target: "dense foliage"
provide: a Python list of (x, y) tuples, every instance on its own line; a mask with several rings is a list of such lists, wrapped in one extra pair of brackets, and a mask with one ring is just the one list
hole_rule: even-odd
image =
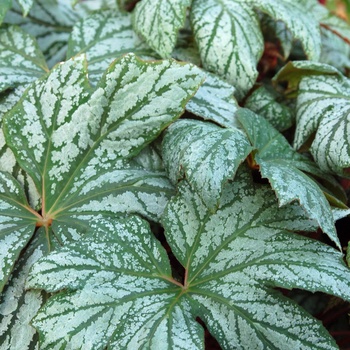
[(86, 0), (2, 0), (0, 10), (0, 350), (45, 349), (267, 349), (346, 349), (350, 341), (350, 269), (348, 192), (350, 175), (350, 47), (349, 2), (306, 0)]

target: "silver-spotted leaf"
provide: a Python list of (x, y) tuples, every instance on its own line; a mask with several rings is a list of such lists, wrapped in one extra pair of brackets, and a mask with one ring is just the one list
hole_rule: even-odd
[(19, 28), (15, 26), (9, 26), (4, 28), (0, 29), (0, 92), (1, 92), (9, 88), (14, 88), (19, 85), (25, 85), (44, 75), (48, 70), (45, 60), (41, 52), (35, 39)]
[(39, 330), (42, 349), (65, 348), (93, 350), (106, 349), (131, 349), (144, 348), (156, 350), (161, 349), (203, 349), (203, 329), (191, 316), (191, 304), (181, 296), (181, 289), (178, 282), (172, 279), (169, 261), (165, 251), (158, 241), (152, 236), (148, 224), (136, 217), (125, 220), (112, 221), (102, 220), (90, 223), (92, 234), (86, 236), (80, 243), (72, 244), (40, 260), (33, 268), (28, 279), (28, 286), (34, 288), (44, 288), (51, 291), (67, 290), (56, 295), (41, 309), (32, 324)]
[(296, 349), (301, 347), (305, 349), (337, 349), (335, 343), (318, 321), (314, 320), (294, 304), (277, 293), (270, 287), (298, 288), (314, 291), (319, 290), (349, 299), (350, 272), (343, 262), (341, 253), (316, 241), (308, 239), (284, 230), (310, 230), (313, 225), (307, 219), (299, 206), (292, 204), (279, 209), (274, 193), (266, 186), (254, 184), (249, 178), (248, 173), (239, 171), (234, 181), (225, 186), (218, 210), (214, 213), (210, 212), (195, 192), (184, 182), (179, 187), (179, 195), (169, 202), (163, 217), (167, 240), (177, 258), (186, 269), (186, 277), (185, 284), (188, 298), (198, 303), (199, 315), (219, 342), (223, 349)]
[[(114, 63), (107, 71), (94, 91), (88, 86), (86, 74), (86, 63), (83, 57), (78, 57), (58, 66), (44, 79), (38, 80), (27, 90), (22, 99), (7, 116), (4, 123), (6, 139), (21, 166), (33, 179), (42, 198), (42, 215), (45, 220), (54, 220), (53, 227), (57, 235), (74, 236), (76, 229), (84, 225), (79, 220), (85, 221), (85, 215), (97, 215), (138, 212), (157, 221), (169, 196), (172, 192), (172, 187), (162, 171), (149, 171), (130, 159), (160, 134), (162, 130), (181, 115), (188, 100), (195, 92), (201, 82), (201, 76), (194, 66), (168, 61), (145, 63), (131, 54)], [(72, 233), (66, 227), (71, 227)]]
[(117, 10), (108, 10), (92, 14), (84, 18), (75, 25), (69, 39), (67, 57), (69, 58), (75, 55), (85, 53), (89, 64), (89, 80), (94, 84), (96, 84), (104, 72), (114, 59), (121, 57), (127, 53), (132, 52), (141, 57), (153, 57), (158, 55), (138, 38), (132, 28), (130, 13), (122, 13)]
[(46, 298), (44, 293), (39, 290), (33, 290), (27, 291), (25, 288), (25, 282), (31, 267), (37, 260), (48, 253), (49, 249), (45, 235), (45, 231), (42, 227), (36, 234), (35, 238), (31, 242), (16, 264), (10, 280), (6, 286), (0, 299), (0, 350), (22, 350), (26, 349), (31, 350), (38, 349), (38, 334), (30, 322), (39, 310)]
[(173, 184), (177, 183), (179, 179), (186, 177), (189, 182), (207, 205), (212, 210), (216, 208), (221, 195), (224, 183), (233, 178), (238, 167), (248, 155), (252, 149), (247, 138), (240, 130), (231, 128), (225, 129), (210, 123), (192, 120), (180, 120), (168, 127), (163, 140), (162, 151), (164, 164), (168, 175)]
[(334, 33), (323, 28), (321, 28), (322, 40), (322, 48), (321, 53), (320, 62), (327, 64), (332, 65), (338, 69), (344, 74), (348, 70), (350, 69), (350, 45)]
[(158, 53), (161, 57), (166, 58), (170, 57), (176, 43), (179, 29), (184, 27), (186, 15), (186, 9), (190, 6), (191, 2), (190, 0), (143, 0), (136, 5), (133, 15), (133, 25), (136, 32), (144, 38), (149, 46)]
[(337, 69), (331, 65), (310, 61), (290, 61), (277, 73), (273, 79), (273, 82), (278, 83), (284, 82), (288, 83), (288, 89), (293, 92), (297, 90), (301, 79), (305, 76), (314, 75), (330, 75), (341, 76), (341, 74), (338, 69)]
[(38, 215), (30, 208), (23, 190), (19, 183), (11, 176), (8, 173), (0, 172), (0, 207), (1, 211), (0, 216), (0, 293), (8, 281), (15, 263), (19, 256), (22, 250), (30, 240), (35, 230), (35, 224), (38, 219)]
[(299, 154), (292, 148), (282, 134), (272, 127), (267, 120), (246, 109), (242, 109), (236, 113), (252, 144), (256, 149), (255, 160), (259, 166), (261, 174), (270, 181), (272, 187), (275, 191), (281, 206), (285, 205), (294, 201), (298, 201), (305, 210), (308, 216), (316, 221), (321, 228), (337, 246), (342, 249), (334, 225), (334, 220), (330, 206), (322, 191), (315, 181), (304, 173), (304, 171), (320, 175), (310, 161)]
[(344, 77), (340, 76), (333, 76), (319, 75), (317, 76), (310, 76), (302, 78), (299, 86), (297, 104), (297, 126), (295, 134), (294, 144), (295, 148), (301, 147), (309, 138), (314, 133), (316, 134), (311, 146), (311, 153), (321, 169), (343, 175), (344, 169), (350, 167), (350, 108), (349, 104), (350, 96), (350, 81)]
[(213, 121), (218, 124), (225, 127), (238, 127), (239, 125), (235, 117), (235, 114), (238, 108), (238, 104), (234, 97), (235, 88), (215, 75), (208, 72), (205, 72), (206, 79), (195, 95), (186, 106), (186, 110), (206, 120)]
[(281, 131), (285, 130), (289, 128), (293, 125), (294, 121), (294, 115), (290, 107), (278, 101), (278, 94), (270, 89), (269, 91), (265, 86), (261, 86), (252, 93), (246, 100), (245, 107), (251, 110), (267, 119), (277, 130)]
[(208, 70), (214, 72), (223, 77), (237, 88), (236, 95), (241, 98), (254, 84), (258, 73), (256, 67), (258, 61), (263, 51), (263, 39), (260, 31), (258, 19), (255, 12), (248, 2), (223, 0), (225, 1), (211, 0), (206, 1), (198, 0), (192, 1), (191, 15), (191, 19), (196, 40), (204, 67)]
[(34, 3), (34, 0), (17, 0), (18, 3), (21, 7), (23, 12), (23, 16), (26, 16), (28, 14)]
[(319, 60), (321, 48), (321, 41), (319, 25), (317, 19), (312, 12), (305, 12), (305, 0), (285, 0), (281, 1), (275, 0), (250, 0), (251, 3), (258, 9), (276, 20), (284, 22), (286, 26), (293, 36), (294, 39), (298, 39), (302, 44), (305, 53), (310, 60), (315, 61)]
[(266, 186), (254, 184), (246, 171), (240, 171), (234, 182), (226, 185), (222, 202), (216, 213), (212, 213), (186, 182), (181, 183), (178, 195), (170, 201), (163, 218), (167, 239), (173, 251), (186, 270), (184, 285), (172, 278), (170, 265), (165, 251), (153, 237), (146, 223), (137, 217), (120, 220), (97, 220), (90, 222), (90, 232), (79, 242), (69, 244), (34, 264), (27, 282), (29, 288), (42, 288), (50, 292), (60, 291), (48, 301), (33, 320), (33, 325), (39, 330), (42, 349), (61, 348), (112, 349), (116, 347), (131, 350), (136, 348), (161, 349), (204, 349), (203, 331), (195, 320), (196, 315), (201, 317), (224, 349), (241, 348), (293, 349), (303, 344), (303, 349), (336, 349), (335, 342), (322, 325), (294, 303), (281, 296), (273, 287), (298, 288), (314, 291), (318, 290), (350, 299), (350, 273), (338, 251), (315, 241), (284, 230), (313, 230), (316, 224), (307, 218), (299, 206), (293, 204), (279, 209), (273, 192)]
[(63, 61), (65, 58), (69, 36), (73, 26), (76, 22), (89, 13), (89, 9), (79, 4), (73, 9), (71, 0), (61, 0), (57, 1), (49, 0), (35, 0), (32, 8), (27, 16), (23, 17), (21, 8), (15, 1), (12, 9), (8, 12), (5, 18), (5, 23), (15, 24), (21, 27), (27, 33), (37, 38), (38, 44), (46, 59), (49, 67), (53, 67), (57, 63)]
[(342, 18), (339, 17), (335, 14), (327, 9), (327, 7), (320, 4), (319, 1), (314, 1), (306, 0), (308, 4), (307, 5), (307, 10), (312, 12), (324, 29), (328, 31), (333, 33), (343, 40), (349, 44), (350, 32), (350, 26), (348, 22)]
[(269, 15), (275, 20), (283, 21), (295, 38), (300, 40), (306, 53), (311, 60), (319, 60), (321, 41), (318, 22), (311, 13), (305, 13), (304, 8), (300, 3), (288, 0), (279, 1), (275, 0), (244, 1), (216, 0), (203, 1), (194, 0), (192, 4), (191, 17), (195, 36), (200, 52), (203, 64), (207, 70), (212, 71), (225, 78), (237, 88), (236, 94), (238, 98), (242, 98), (255, 82), (258, 74), (256, 67), (263, 51), (263, 38), (256, 13), (256, 9)]

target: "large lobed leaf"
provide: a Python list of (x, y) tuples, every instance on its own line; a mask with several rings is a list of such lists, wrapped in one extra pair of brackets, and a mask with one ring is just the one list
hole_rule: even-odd
[[(127, 213), (139, 213), (155, 221), (159, 220), (168, 199), (173, 192), (173, 188), (151, 151), (147, 153), (144, 149), (152, 141), (174, 120), (180, 116), (188, 99), (195, 93), (202, 79), (198, 70), (193, 66), (170, 61), (146, 63), (130, 54), (115, 62), (108, 70), (94, 91), (89, 85), (86, 74), (86, 62), (84, 57), (79, 57), (57, 66), (49, 75), (35, 82), (27, 89), (19, 103), (8, 113), (4, 121), (4, 131), (6, 139), (20, 165), (32, 178), (42, 203), (40, 214), (31, 208), (19, 183), (9, 175), (1, 172), (0, 185), (1, 226), (0, 231), (1, 249), (0, 256), (1, 290), (7, 282), (23, 249), (31, 239), (36, 226), (44, 226), (47, 249), (52, 250), (57, 243), (61, 245), (69, 240), (78, 240), (88, 228), (90, 219), (121, 215)], [(17, 302), (5, 321), (1, 330), (11, 344), (12, 334), (19, 328), (16, 319), (20, 317), (21, 302)], [(31, 343), (33, 334), (27, 320), (23, 327), (27, 330), (20, 344)], [(22, 286), (13, 275), (11, 279), (19, 291), (23, 288), (24, 278), (20, 279)], [(21, 276), (26, 265), (20, 263), (15, 273)], [(7, 293), (3, 302), (8, 304), (11, 293), (11, 285)], [(143, 149), (143, 155), (133, 159)]]
[(168, 196), (172, 189), (163, 173), (146, 170), (131, 161), (127, 161), (159, 135), (159, 133), (182, 113), (186, 102), (196, 90), (201, 81), (201, 77), (193, 66), (179, 64), (173, 61), (146, 63), (130, 55), (114, 63), (108, 70), (92, 94), (87, 82), (85, 62), (82, 57), (69, 61), (53, 70), (47, 78), (37, 81), (26, 92), (23, 99), (8, 115), (4, 123), (6, 139), (21, 166), (33, 179), (42, 197), (43, 220), (60, 219), (55, 221), (53, 226), (57, 231), (61, 231), (56, 225), (69, 223), (74, 226), (80, 216), (103, 213), (130, 212), (137, 211), (157, 221)]
[[(201, 349), (203, 332), (198, 324), (187, 321), (191, 318), (189, 302), (181, 299), (181, 289), (171, 282), (171, 268), (165, 251), (150, 233), (147, 223), (135, 217), (127, 220), (111, 221), (104, 220), (91, 223), (92, 234), (76, 245), (71, 245), (57, 253), (50, 254), (41, 265), (35, 265), (28, 282), (31, 287), (40, 288), (49, 275), (50, 283), (45, 286), (52, 291), (58, 291), (63, 288), (67, 288), (72, 292), (59, 294), (48, 302), (32, 323), (39, 330), (42, 349), (59, 348), (74, 348), (95, 349), (114, 348), (133, 349), (137, 348), (164, 349)], [(38, 272), (38, 278), (34, 277)]]
[(350, 299), (350, 273), (339, 252), (318, 242), (287, 231), (315, 229), (315, 224), (305, 217), (300, 207), (295, 205), (279, 208), (273, 192), (266, 186), (254, 184), (246, 171), (241, 170), (233, 183), (227, 184), (218, 210), (213, 214), (185, 181), (179, 187), (179, 194), (169, 202), (163, 220), (169, 244), (186, 271), (184, 285), (172, 278), (169, 262), (164, 250), (150, 232), (147, 224), (137, 217), (116, 221), (102, 220), (90, 222), (91, 232), (85, 238), (41, 259), (33, 266), (28, 279), (28, 287), (59, 293), (52, 297), (33, 320), (33, 325), (39, 330), (42, 349), (61, 348), (108, 349), (116, 348), (131, 349), (139, 348), (160, 349), (204, 349), (203, 331), (194, 318), (199, 315), (224, 349), (298, 349), (333, 349), (337, 348), (335, 342), (319, 322), (310, 317), (304, 310), (275, 291), (273, 287), (298, 288), (314, 291), (318, 290)]

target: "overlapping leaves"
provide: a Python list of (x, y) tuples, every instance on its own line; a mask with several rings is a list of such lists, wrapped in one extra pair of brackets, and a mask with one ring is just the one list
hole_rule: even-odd
[(233, 178), (240, 164), (248, 155), (252, 149), (246, 136), (240, 130), (232, 128), (223, 129), (213, 124), (194, 120), (180, 120), (169, 127), (166, 132), (163, 141), (163, 161), (169, 178), (175, 185), (181, 178), (185, 177), (209, 208), (213, 210), (217, 207), (224, 183)]
[[(86, 63), (84, 57), (78, 57), (58, 66), (46, 77), (35, 82), (26, 91), (21, 100), (8, 114), (4, 122), (6, 140), (21, 166), (31, 177), (40, 195), (42, 206), (39, 214), (30, 207), (20, 184), (8, 174), (1, 173), (0, 201), (1, 209), (1, 289), (5, 285), (21, 252), (33, 235), (36, 226), (44, 226), (49, 251), (54, 241), (59, 244), (79, 238), (86, 230), (91, 217), (100, 217), (133, 212), (142, 214), (153, 220), (158, 220), (173, 189), (162, 170), (158, 168), (144, 167), (141, 159), (132, 159), (170, 123), (182, 114), (186, 102), (195, 92), (201, 82), (201, 76), (195, 67), (170, 61), (145, 63), (131, 54), (112, 64), (94, 91), (89, 85), (86, 74)], [(14, 331), (4, 329), (8, 334)], [(14, 326), (11, 320), (8, 327)], [(6, 305), (10, 300), (4, 299)]]
[(327, 201), (320, 188), (313, 180), (302, 171), (305, 171), (320, 177), (325, 176), (311, 161), (299, 154), (291, 147), (286, 139), (263, 118), (246, 109), (241, 109), (237, 114), (252, 144), (256, 149), (254, 159), (258, 166), (263, 177), (268, 178), (279, 200), (281, 206), (291, 202), (297, 200), (306, 211), (310, 218), (315, 219), (323, 231), (341, 248), (334, 225), (333, 217), (330, 206)]
[(115, 9), (96, 13), (83, 19), (76, 24), (73, 29), (69, 39), (67, 57), (69, 58), (77, 54), (85, 53), (89, 63), (89, 78), (92, 83), (96, 83), (100, 78), (105, 70), (115, 58), (118, 58), (127, 53), (133, 52), (139, 56), (148, 57), (157, 56), (155, 52), (139, 39), (132, 28), (130, 13), (122, 13)]
[(202, 60), (205, 68), (224, 77), (237, 88), (237, 96), (241, 97), (253, 86), (258, 74), (256, 67), (263, 51), (263, 40), (255, 8), (267, 14), (275, 19), (284, 21), (294, 37), (300, 40), (303, 44), (304, 49), (310, 59), (317, 60), (320, 53), (320, 36), (316, 19), (309, 13), (305, 14), (303, 6), (298, 2), (285, 0), (281, 1), (266, 0), (258, 1), (221, 1), (213, 0), (207, 1), (193, 0), (191, 16), (195, 37), (200, 50)]
[(13, 88), (19, 85), (25, 85), (44, 75), (48, 70), (45, 60), (41, 52), (35, 39), (19, 28), (15, 26), (11, 26), (0, 29), (0, 92), (1, 92), (9, 88)]
[(302, 78), (299, 87), (297, 103), (297, 127), (295, 136), (294, 145), (297, 148), (301, 147), (309, 138), (314, 132), (315, 134), (310, 150), (316, 161), (322, 169), (339, 174), (344, 174), (343, 170), (350, 167), (350, 110), (349, 106), (350, 96), (350, 81), (345, 78), (337, 76), (319, 76), (311, 76)]
[[(23, 17), (21, 7), (14, 1), (13, 6), (8, 12), (5, 18), (5, 23), (14, 24), (18, 25), (27, 33), (37, 38), (38, 44), (45, 56), (49, 67), (53, 67), (57, 63), (64, 60), (67, 48), (67, 42), (73, 25), (91, 11), (88, 6), (78, 5), (73, 9), (71, 0), (61, 0), (57, 1), (45, 0), (36, 0), (31, 10), (27, 16)], [(94, 0), (94, 2), (100, 3), (101, 1)], [(86, 3), (89, 4), (91, 0)]]
[[(171, 61), (166, 61), (155, 63), (144, 63), (133, 56), (126, 56), (111, 66), (95, 90), (91, 94), (86, 78), (85, 64), (83, 58), (71, 60), (55, 69), (46, 79), (37, 81), (26, 93), (24, 99), (11, 112), (5, 122), (5, 133), (7, 142), (15, 154), (20, 164), (32, 177), (43, 199), (43, 218), (57, 219), (68, 213), (73, 216), (101, 212), (128, 212), (137, 210), (154, 219), (159, 215), (170, 187), (161, 173), (146, 172), (133, 163), (124, 160), (135, 155), (158, 135), (168, 124), (182, 113), (185, 101), (194, 93), (201, 80), (197, 70), (191, 66), (181, 65)], [(62, 221), (66, 224), (69, 218), (65, 217)], [(147, 208), (147, 202), (152, 204)]]
[(191, 2), (190, 0), (164, 0), (160, 1), (156, 0), (143, 0), (136, 5), (133, 16), (133, 22), (135, 31), (143, 37), (151, 48), (155, 50), (161, 57), (166, 58), (170, 56), (175, 46), (179, 29), (184, 26), (186, 12), (186, 8), (190, 6)]
[(274, 194), (268, 187), (254, 184), (246, 171), (241, 171), (233, 184), (227, 184), (218, 211), (212, 214), (186, 182), (180, 185), (178, 195), (170, 201), (163, 219), (167, 239), (174, 253), (186, 270), (184, 285), (172, 278), (170, 266), (165, 251), (151, 234), (146, 223), (136, 217), (117, 221), (102, 220), (91, 222), (91, 232), (81, 242), (72, 244), (38, 261), (30, 272), (28, 287), (61, 292), (52, 297), (33, 320), (33, 325), (39, 330), (42, 349), (56, 347), (98, 349), (118, 347), (128, 349), (143, 347), (154, 349), (203, 349), (203, 330), (195, 320), (196, 315), (204, 320), (212, 334), (216, 337), (223, 349), (241, 348), (250, 349), (254, 347), (275, 349), (296, 348), (302, 343), (305, 349), (337, 349), (334, 341), (320, 324), (294, 303), (281, 296), (273, 287), (300, 288), (312, 291), (319, 290), (350, 299), (349, 286), (350, 274), (339, 253), (328, 246), (284, 230), (302, 230), (314, 228), (314, 223), (306, 218), (299, 206), (278, 207)]
[(278, 82), (288, 82), (288, 88), (297, 93), (296, 113), (296, 129), (294, 142), (294, 146), (297, 150), (306, 143), (311, 143), (310, 151), (321, 169), (326, 171), (335, 173), (340, 175), (344, 175), (344, 170), (350, 166), (350, 142), (348, 128), (349, 130), (349, 106), (350, 86), (349, 79), (345, 78), (335, 67), (325, 64), (301, 61), (288, 63), (274, 78)]

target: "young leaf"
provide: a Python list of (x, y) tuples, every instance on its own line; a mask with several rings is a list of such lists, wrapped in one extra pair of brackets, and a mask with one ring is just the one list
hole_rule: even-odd
[(185, 22), (186, 9), (190, 6), (191, 2), (190, 0), (143, 0), (136, 5), (133, 15), (133, 25), (136, 32), (142, 36), (150, 47), (158, 53), (162, 58), (169, 58), (175, 46), (179, 29), (184, 26)]
[(339, 252), (316, 241), (284, 231), (314, 228), (313, 223), (306, 218), (298, 206), (278, 208), (274, 194), (268, 187), (254, 184), (247, 173), (241, 171), (234, 182), (226, 185), (221, 206), (215, 214), (209, 211), (196, 193), (184, 181), (179, 188), (179, 195), (170, 201), (164, 217), (167, 238), (175, 254), (186, 270), (184, 285), (173, 279), (166, 253), (141, 219), (135, 217), (124, 220), (105, 220), (90, 222), (91, 233), (79, 242), (71, 244), (41, 259), (33, 266), (27, 282), (29, 288), (43, 288), (49, 292), (60, 291), (39, 312), (32, 324), (39, 330), (42, 347), (101, 349), (118, 347), (128, 349), (140, 348), (159, 349), (204, 349), (203, 331), (194, 318), (199, 315), (224, 349), (243, 348), (297, 349), (302, 344), (304, 349), (337, 349), (335, 342), (319, 322), (310, 317), (304, 310), (275, 291), (273, 287), (300, 288), (312, 291), (318, 290), (350, 299), (350, 273)]
[(188, 100), (195, 92), (201, 81), (200, 73), (194, 66), (168, 61), (146, 63), (129, 54), (113, 64), (107, 71), (94, 91), (90, 91), (86, 76), (86, 62), (81, 56), (58, 66), (44, 79), (36, 81), (26, 92), (21, 101), (7, 116), (4, 123), (5, 136), (20, 165), (33, 179), (42, 198), (42, 216), (43, 224), (51, 224), (57, 236), (63, 234), (62, 240), (72, 236), (67, 227), (76, 228), (84, 225), (85, 216), (137, 212), (157, 221), (173, 188), (162, 172), (146, 170), (129, 160), (160, 134), (162, 130), (181, 115)]
[(9, 88), (13, 88), (19, 85), (25, 85), (44, 75), (48, 70), (45, 60), (41, 52), (35, 39), (21, 29), (15, 26), (9, 26), (4, 28), (0, 29), (0, 92), (1, 92)]
[(6, 286), (0, 300), (0, 349), (5, 350), (9, 349), (13, 350), (32, 349), (38, 349), (38, 339), (37, 332), (30, 323), (31, 319), (35, 316), (46, 298), (43, 292), (38, 290), (25, 291), (25, 282), (31, 267), (37, 260), (48, 253), (48, 247), (44, 229), (41, 228), (16, 264), (15, 268), (10, 280)]
[(350, 81), (344, 77), (338, 76), (315, 75), (302, 78), (299, 87), (297, 103), (297, 126), (295, 134), (294, 147), (299, 148), (304, 144), (313, 133), (316, 133), (310, 149), (313, 156), (321, 169), (341, 175), (344, 174), (344, 169), (350, 167), (350, 134), (348, 130), (350, 125), (350, 110), (349, 106), (350, 92)]
[(233, 95), (234, 95), (235, 88), (215, 75), (208, 72), (205, 72), (206, 79), (195, 95), (186, 106), (186, 110), (206, 120), (212, 121), (225, 127), (239, 127), (235, 117), (235, 114), (238, 108), (238, 104)]
[(281, 206), (285, 205), (294, 201), (298, 201), (305, 210), (308, 216), (316, 221), (322, 229), (341, 250), (341, 246), (335, 229), (333, 215), (330, 207), (322, 191), (316, 183), (308, 176), (300, 170), (314, 172), (306, 159), (292, 149), (287, 140), (263, 118), (246, 109), (242, 109), (237, 112), (238, 118), (242, 124), (252, 144), (257, 150), (255, 156), (255, 160), (259, 166), (262, 176), (269, 179), (272, 187), (275, 191)]
[(139, 40), (132, 28), (130, 13), (122, 13), (116, 10), (108, 10), (101, 12), (95, 13), (83, 19), (74, 26), (68, 44), (68, 48), (67, 57), (69, 58), (77, 54), (86, 53), (89, 64), (89, 80), (95, 85), (101, 77), (103, 73), (114, 59), (121, 57), (127, 53), (132, 52), (139, 56), (147, 57), (158, 56), (147, 45)]
[(157, 240), (152, 236), (147, 223), (136, 217), (127, 220), (111, 221), (103, 220), (95, 221), (90, 224), (93, 233), (75, 245), (69, 245), (58, 253), (54, 252), (33, 267), (27, 285), (32, 288), (45, 288), (52, 291), (58, 291), (65, 287), (71, 291), (60, 293), (54, 297), (40, 310), (33, 323), (40, 333), (41, 348), (81, 348), (95, 350), (109, 348), (133, 349), (137, 348), (162, 349), (203, 349), (203, 331), (197, 322), (191, 321), (190, 303), (182, 298), (178, 283), (172, 283), (170, 264), (165, 251)]
[(222, 187), (229, 179), (233, 179), (239, 165), (248, 155), (252, 149), (245, 135), (239, 129), (223, 129), (213, 124), (194, 120), (180, 120), (168, 127), (163, 140), (162, 150), (164, 164), (168, 175), (173, 184), (177, 183), (179, 179), (186, 177), (189, 182), (194, 189), (200, 196), (206, 205), (213, 210), (217, 207), (219, 199), (222, 193)]

